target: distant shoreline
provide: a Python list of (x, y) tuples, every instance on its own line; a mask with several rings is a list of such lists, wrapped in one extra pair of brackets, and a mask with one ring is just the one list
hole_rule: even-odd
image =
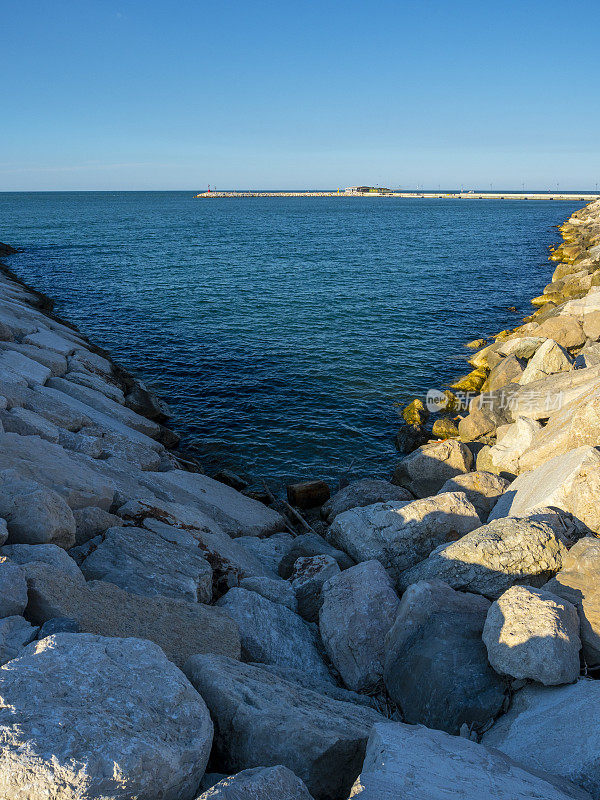
[(383, 194), (369, 193), (323, 192), (298, 191), (294, 192), (211, 191), (197, 194), (193, 198), (240, 198), (263, 197), (322, 197), (361, 198), (365, 197), (376, 198), (398, 198), (492, 200), (539, 200), (592, 201), (600, 198), (600, 194), (592, 193), (548, 193), (474, 192), (456, 192), (452, 193), (440, 192), (391, 192)]

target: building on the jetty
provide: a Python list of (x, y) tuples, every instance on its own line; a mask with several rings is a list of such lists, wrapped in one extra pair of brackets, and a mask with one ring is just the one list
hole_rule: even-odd
[(382, 187), (362, 186), (356, 186), (354, 187), (347, 187), (345, 190), (345, 194), (357, 195), (370, 194), (391, 194), (391, 190), (387, 188)]

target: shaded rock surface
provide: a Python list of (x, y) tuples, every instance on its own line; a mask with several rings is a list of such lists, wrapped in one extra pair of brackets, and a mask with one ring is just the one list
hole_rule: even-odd
[(600, 698), (600, 682), (581, 677), (576, 683), (559, 687), (547, 687), (527, 686), (515, 695), (510, 709), (483, 737), (482, 741), (485, 746), (497, 749), (522, 763), (526, 769), (547, 771), (571, 781), (586, 790), (595, 798), (600, 797), (600, 763), (598, 759), (600, 731), (595, 711)]
[(222, 779), (212, 787), (200, 795), (196, 800), (313, 800), (304, 783), (287, 768), (281, 765), (273, 767), (259, 767), (252, 769), (244, 770), (236, 775)]
[(457, 734), (464, 723), (471, 728), (480, 728), (494, 718), (504, 705), (506, 685), (489, 665), (486, 650), (481, 638), (490, 602), (479, 595), (457, 592), (441, 581), (420, 581), (409, 587), (402, 598), (395, 621), (385, 640), (385, 686), (390, 696), (401, 708), (405, 721)]
[(409, 490), (412, 495), (421, 498), (435, 494), (447, 480), (470, 470), (472, 466), (473, 460), (470, 450), (461, 442), (453, 440), (447, 440), (442, 442), (434, 442), (423, 445), (401, 461), (394, 472), (393, 483)]
[(195, 656), (186, 663), (184, 671), (208, 706), (215, 726), (213, 758), (215, 768), (229, 773), (259, 766), (284, 765), (303, 780), (315, 800), (336, 800), (347, 796), (361, 767), (369, 734), (374, 723), (384, 719), (371, 709), (337, 701), (306, 689), (297, 684), (276, 678), (272, 673), (255, 666), (216, 656)]
[(81, 569), (87, 580), (101, 580), (113, 583), (134, 594), (171, 597), (192, 602), (209, 603), (212, 597), (212, 569), (199, 550), (197, 540), (188, 532), (164, 526), (160, 533), (136, 527), (121, 527), (111, 528), (97, 540), (92, 540), (94, 548), (81, 564)]
[(412, 495), (405, 489), (380, 479), (363, 479), (351, 483), (333, 495), (333, 497), (324, 504), (321, 511), (323, 517), (330, 522), (339, 514), (352, 508), (368, 506), (378, 502), (397, 501), (409, 501), (413, 499)]
[(444, 483), (440, 490), (440, 494), (447, 492), (461, 492), (465, 494), (469, 502), (471, 502), (482, 522), (486, 521), (491, 510), (499, 498), (509, 485), (509, 481), (495, 474), (484, 471), (474, 471), (450, 479)]
[(246, 660), (276, 664), (287, 667), (306, 670), (317, 678), (330, 680), (329, 673), (317, 649), (314, 635), (301, 618), (281, 604), (275, 603), (256, 593), (240, 588), (232, 588), (217, 603), (219, 609), (234, 620), (240, 631), (242, 651)]
[(543, 588), (576, 606), (579, 614), (581, 639), (586, 663), (591, 666), (600, 665), (600, 540), (589, 536), (579, 540), (564, 557), (562, 568)]
[(323, 586), (323, 604), (319, 613), (319, 627), (324, 646), (332, 662), (340, 674), (346, 686), (353, 691), (369, 691), (377, 688), (383, 676), (384, 649), (385, 637), (394, 622), (399, 604), (399, 600), (392, 586), (389, 576), (378, 561), (367, 561), (350, 568), (329, 579)]
[(423, 727), (388, 722), (375, 725), (369, 738), (365, 759), (361, 773), (353, 787), (351, 797), (363, 800), (443, 800), (473, 800), (477, 798), (488, 797), (500, 800), (590, 800), (590, 795), (578, 787), (551, 774), (531, 771), (496, 750), (490, 750), (472, 741)]

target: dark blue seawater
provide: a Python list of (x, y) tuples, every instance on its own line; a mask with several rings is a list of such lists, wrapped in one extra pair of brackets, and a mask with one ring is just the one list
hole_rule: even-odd
[(111, 193), (0, 193), (0, 239), (26, 250), (7, 262), (23, 279), (57, 299), (56, 312), (77, 324), (93, 341), (109, 350), (116, 360), (151, 384), (173, 406), (175, 427), (184, 434), (184, 444), (194, 446), (210, 468), (224, 466), (269, 480), (275, 486), (294, 478), (388, 475), (397, 459), (393, 444), (400, 405), (466, 371), (464, 342), (516, 324), (521, 317), (508, 311), (509, 305), (529, 314), (528, 300), (542, 289), (552, 272), (546, 247), (559, 239), (555, 226), (584, 204), (558, 201), (501, 201), (370, 198), (302, 198), (194, 199), (189, 192)]

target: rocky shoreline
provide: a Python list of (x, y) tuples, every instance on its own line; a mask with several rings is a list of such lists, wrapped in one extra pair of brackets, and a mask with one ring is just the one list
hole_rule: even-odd
[[(412, 452), (400, 461), (391, 481), (367, 479), (346, 486), (320, 507), (320, 520), (307, 522), (280, 502), (265, 504), (199, 472), (193, 461), (178, 455), (167, 406), (75, 329), (52, 314), (51, 300), (21, 283), (5, 266), (0, 277), (0, 726), (0, 796), (9, 800), (236, 800), (348, 800), (474, 798), (489, 795), (500, 800), (600, 798), (600, 725), (595, 710), (600, 684), (600, 438), (600, 201), (575, 213), (561, 228), (564, 243), (551, 254), (557, 270), (523, 325), (497, 335), (471, 358), (473, 371), (443, 396), (431, 441), (424, 441), (425, 403), (418, 401), (405, 413)], [(289, 498), (300, 506), (312, 487), (296, 487)], [(0, 260), (13, 250), (0, 244)]]

